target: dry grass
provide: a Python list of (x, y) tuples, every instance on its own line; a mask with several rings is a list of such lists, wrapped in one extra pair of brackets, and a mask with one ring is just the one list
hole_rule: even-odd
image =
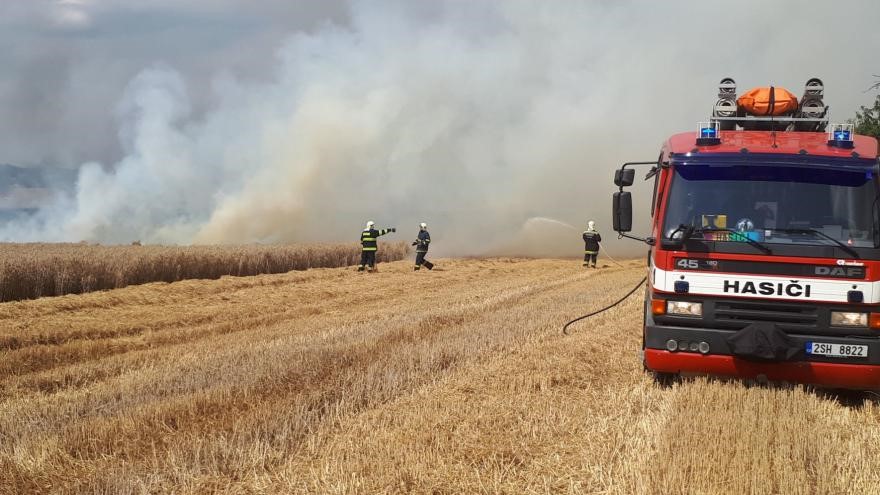
[[(83, 244), (16, 244), (0, 243), (0, 302), (70, 294), (79, 294), (99, 290), (113, 289), (152, 282), (172, 282), (190, 279), (216, 279), (226, 275), (237, 276), (282, 273), (294, 270), (350, 266), (359, 262), (360, 246), (356, 244), (206, 246), (107, 246)], [(379, 262), (400, 260), (407, 256), (408, 248), (405, 242), (384, 243), (379, 253)]]
[(873, 400), (853, 405), (800, 388), (766, 388), (696, 379), (662, 390), (642, 372), (638, 358), (641, 301), (636, 298), (576, 328), (574, 336), (562, 337), (558, 329), (566, 318), (611, 301), (640, 279), (644, 271), (633, 261), (631, 268), (584, 271), (572, 261), (494, 259), (490, 260), (441, 260), (442, 271), (411, 273), (408, 261), (384, 265), (380, 274), (359, 274), (349, 269), (322, 269), (256, 277), (146, 285), (101, 293), (1, 304), (0, 318), (0, 493), (611, 493), (615, 494), (736, 493), (834, 494), (879, 492), (880, 472), (873, 466), (880, 453), (880, 409)]

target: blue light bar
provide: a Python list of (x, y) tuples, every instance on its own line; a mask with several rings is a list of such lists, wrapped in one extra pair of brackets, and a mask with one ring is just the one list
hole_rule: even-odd
[(700, 122), (698, 126), (699, 130), (697, 134), (696, 143), (697, 146), (715, 146), (721, 143), (718, 126), (717, 122), (708, 121), (710, 122)]
[(849, 130), (844, 130), (834, 130), (834, 141), (851, 141), (851, 134)]
[(854, 130), (852, 124), (835, 124), (829, 129), (828, 138), (828, 146), (844, 149), (854, 149)]

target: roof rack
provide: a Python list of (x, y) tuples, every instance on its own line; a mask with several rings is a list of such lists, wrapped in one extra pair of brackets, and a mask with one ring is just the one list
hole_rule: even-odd
[(733, 130), (739, 127), (745, 130), (768, 130), (814, 132), (824, 132), (829, 123), (828, 114), (830, 108), (823, 103), (824, 86), (821, 80), (817, 78), (811, 78), (806, 82), (803, 96), (801, 97), (797, 110), (789, 114), (776, 116), (763, 116), (751, 115), (737, 105), (736, 84), (732, 78), (723, 78), (719, 84), (718, 99), (714, 105), (711, 120), (718, 123), (719, 130)]

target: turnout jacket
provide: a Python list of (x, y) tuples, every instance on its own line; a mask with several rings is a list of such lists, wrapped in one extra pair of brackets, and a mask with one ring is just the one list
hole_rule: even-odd
[(420, 230), (416, 242), (414, 243), (416, 246), (416, 252), (427, 253), (429, 246), (431, 240), (430, 235), (427, 230)]
[(392, 229), (384, 229), (378, 230), (374, 228), (372, 229), (366, 229), (362, 231), (361, 236), (362, 251), (377, 251), (377, 238), (388, 233), (392, 232)]
[(600, 248), (601, 236), (597, 231), (593, 230), (583, 231), (583, 239), (585, 243), (585, 253), (590, 254), (597, 254)]

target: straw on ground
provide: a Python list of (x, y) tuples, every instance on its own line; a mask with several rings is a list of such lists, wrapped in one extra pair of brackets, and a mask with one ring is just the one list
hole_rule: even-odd
[(440, 271), (413, 274), (410, 261), (383, 265), (379, 274), (359, 274), (350, 268), (139, 286), (92, 294), (0, 304), (0, 493), (508, 493), (717, 494), (762, 493), (809, 494), (877, 493), (880, 482), (880, 409), (874, 401), (853, 404), (800, 388), (766, 388), (698, 379), (661, 390), (642, 370), (639, 358), (642, 302), (639, 296), (574, 328), (574, 335), (564, 338), (558, 330), (567, 319), (615, 300), (644, 276), (639, 262), (582, 272), (579, 261), (490, 259), (486, 260), (441, 260)]

